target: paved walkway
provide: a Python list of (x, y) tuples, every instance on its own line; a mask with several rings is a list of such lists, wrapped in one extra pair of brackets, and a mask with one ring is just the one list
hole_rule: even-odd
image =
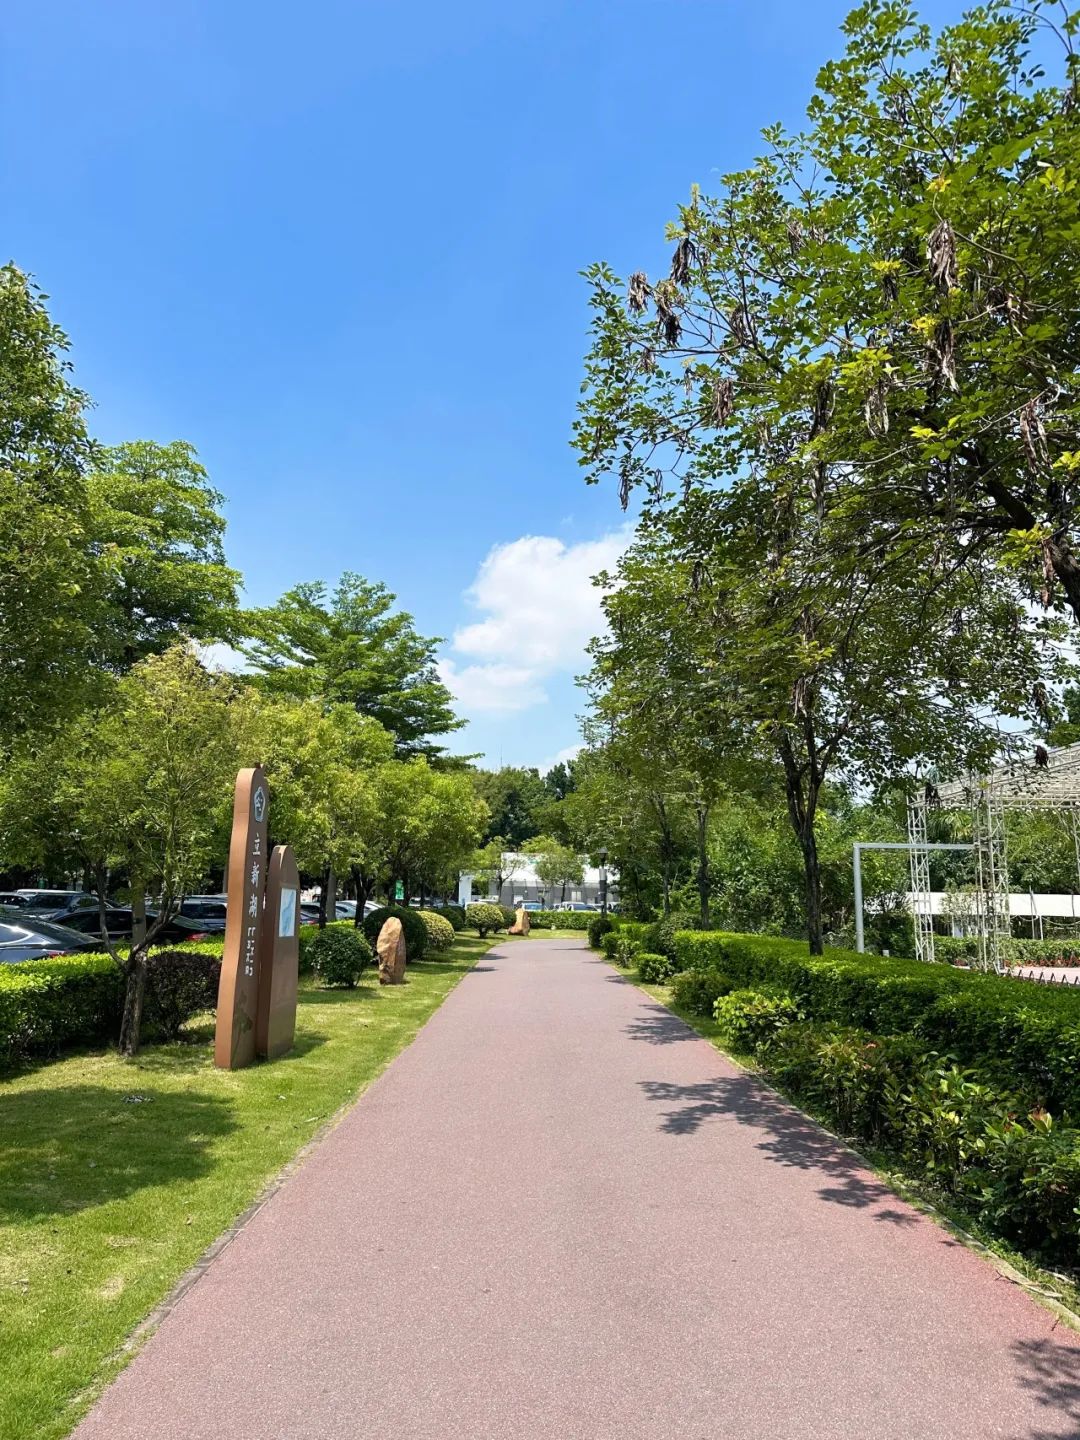
[(811, 1440), (1057, 1440), (1080, 1434), (1080, 1340), (995, 1271), (887, 1191), (844, 1150), (571, 940), (527, 941), (491, 952), (334, 1132), (206, 1270), (77, 1432), (78, 1440), (134, 1440), (163, 1434), (194, 1440)]

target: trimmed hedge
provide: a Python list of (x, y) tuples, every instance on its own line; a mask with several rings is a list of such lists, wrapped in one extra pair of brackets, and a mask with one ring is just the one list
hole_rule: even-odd
[(9, 1066), (28, 1056), (53, 1054), (68, 1045), (106, 1043), (118, 1035), (122, 1009), (124, 980), (120, 971), (109, 955), (87, 953), (0, 965), (0, 1066)]
[(604, 936), (609, 933), (615, 928), (614, 923), (610, 915), (599, 914), (590, 917), (586, 928), (590, 947), (599, 950)]
[(178, 1040), (182, 1027), (197, 1014), (216, 1010), (222, 961), (222, 946), (207, 947), (197, 943), (184, 948), (169, 948), (151, 950), (147, 957), (143, 1018), (143, 1032), (167, 1042)]
[[(312, 948), (322, 930), (316, 924), (301, 925), (298, 929), (299, 955), (299, 974), (313, 973), (314, 967), (312, 955)], [(337, 932), (352, 931), (356, 929), (353, 920), (342, 920), (328, 923), (324, 930)]]
[(308, 949), (309, 959), (320, 984), (327, 987), (340, 986), (353, 989), (365, 969), (373, 962), (372, 948), (363, 934), (355, 925), (345, 926), (329, 925), (321, 930), (314, 926), (316, 934)]
[(530, 924), (531, 928), (586, 932), (590, 922), (598, 918), (597, 912), (577, 911), (546, 911), (529, 911)]
[(684, 1009), (695, 1015), (711, 1018), (714, 1014), (714, 1007), (717, 999), (735, 989), (734, 982), (717, 969), (689, 969), (675, 973), (671, 981), (672, 1000), (676, 1007)]
[(466, 920), (464, 907), (452, 904), (440, 907), (438, 913), (447, 919), (456, 933), (463, 931), (466, 927)]
[(1067, 1110), (1080, 1117), (1080, 988), (1040, 986), (1021, 980), (960, 970), (953, 967), (832, 950), (820, 957), (811, 956), (804, 943), (770, 937), (682, 931), (675, 942), (683, 968), (719, 972), (738, 987), (778, 986), (789, 994), (809, 1019), (852, 1026), (881, 1035), (913, 1035), (925, 1046), (1006, 1076), (1010, 1085), (1058, 1114)]
[(653, 984), (662, 984), (667, 982), (673, 974), (671, 963), (667, 956), (645, 952), (639, 952), (635, 958), (639, 977), (644, 983)]
[[(1080, 966), (1080, 942), (1065, 938), (1052, 939), (1014, 939), (1001, 941), (1002, 958), (1009, 964), (1028, 965), (1052, 965), (1070, 967)], [(974, 937), (935, 937), (935, 957), (953, 964), (961, 963), (966, 964), (978, 959), (978, 940)]]
[(502, 906), (483, 902), (476, 902), (468, 905), (465, 911), (467, 923), (477, 930), (478, 935), (483, 938), (490, 932), (497, 932), (505, 927), (505, 919)]
[(428, 942), (428, 933), (426, 925), (417, 910), (402, 906), (387, 906), (376, 910), (366, 917), (363, 923), (363, 932), (371, 947), (375, 949), (379, 933), (385, 921), (393, 916), (402, 922), (408, 963), (413, 963), (423, 958)]
[(428, 910), (418, 910), (418, 914), (426, 927), (428, 947), (433, 951), (442, 952), (450, 949), (454, 942), (455, 932), (453, 925), (442, 913)]

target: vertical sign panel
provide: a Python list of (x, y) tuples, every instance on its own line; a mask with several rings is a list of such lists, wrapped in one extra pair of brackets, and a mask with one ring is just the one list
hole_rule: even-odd
[(260, 945), (267, 852), (268, 790), (263, 770), (259, 766), (239, 771), (235, 787), (233, 825), (229, 853), (227, 919), (218, 1003), (214, 1062), (219, 1068), (234, 1069), (251, 1064), (255, 1057)]
[(271, 856), (263, 918), (259, 967), (259, 993), (256, 1038), (257, 1054), (272, 1059), (289, 1051), (294, 1044), (298, 983), (299, 939), (299, 875), (291, 847), (276, 845)]

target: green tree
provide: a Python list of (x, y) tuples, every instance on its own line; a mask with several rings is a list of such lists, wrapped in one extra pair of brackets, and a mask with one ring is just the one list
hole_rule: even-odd
[(48, 315), (45, 296), (22, 271), (10, 264), (0, 267), (0, 734), (7, 740), (72, 713), (83, 703), (90, 678), (87, 656), (92, 637), (84, 600), (96, 577), (86, 538), (89, 521), (85, 476), (92, 449), (85, 421), (87, 397), (70, 382), (67, 337)]
[(508, 879), (512, 879), (516, 854), (502, 835), (496, 835), (474, 853), (469, 863), (475, 878), (483, 885), (493, 887), (497, 899), (501, 902), (503, 888)]
[(476, 793), (468, 772), (438, 770), (421, 758), (405, 762), (394, 761), (381, 767), (376, 778), (380, 816), (376, 851), (379, 857), (377, 870), (384, 882), (387, 895), (392, 898), (396, 882), (401, 881), (408, 901), (414, 887), (445, 890), (467, 865), (476, 848), (487, 817), (487, 809)]
[(436, 674), (435, 640), (420, 637), (410, 614), (393, 610), (395, 598), (384, 586), (347, 572), (331, 593), (323, 583), (301, 584), (285, 594), (274, 606), (250, 612), (243, 619), (251, 638), (242, 648), (255, 669), (257, 681), (267, 693), (348, 705), (375, 720), (393, 735), (399, 758), (439, 756), (442, 748), (431, 739), (456, 731), (464, 722), (454, 716), (449, 693)]
[(560, 889), (560, 900), (565, 902), (567, 885), (581, 884), (584, 871), (582, 859), (574, 850), (551, 837), (541, 836), (534, 839), (530, 844), (529, 854), (535, 854), (535, 868), (538, 879), (543, 886), (553, 893), (555, 889)]
[[(768, 155), (727, 180), (718, 200), (695, 194), (669, 233), (675, 246), (670, 275), (654, 284), (638, 271), (625, 290), (605, 265), (591, 270), (595, 319), (577, 442), (592, 482), (614, 472), (624, 505), (640, 489), (647, 523), (657, 526), (690, 576), (685, 601), (698, 619), (701, 664), (710, 666), (723, 702), (771, 748), (783, 768), (790, 821), (804, 857), (810, 945), (822, 947), (821, 879), (815, 827), (823, 788), (839, 775), (876, 788), (934, 765), (944, 771), (982, 766), (1008, 740), (992, 724), (996, 714), (1034, 721), (1060, 668), (1054, 658), (1055, 628), (1029, 614), (1031, 538), (1009, 532), (1007, 545), (961, 485), (956, 457), (927, 450), (942, 428), (926, 409), (954, 391), (958, 334), (952, 314), (953, 260), (933, 198), (947, 193), (935, 133), (924, 131), (918, 109), (895, 121), (896, 149), (882, 151), (879, 133), (841, 118), (861, 106), (874, 47), (882, 62), (865, 110), (868, 128), (879, 110), (903, 109), (909, 63), (932, 38), (920, 29), (907, 37), (908, 6), (869, 2), (850, 17), (853, 52), (839, 67), (826, 67), (809, 140), (767, 131)], [(991, 126), (988, 111), (1031, 33), (1030, 22), (993, 3), (945, 34), (931, 67), (938, 78), (950, 46), (965, 88), (948, 102), (974, 128)], [(894, 390), (894, 359), (880, 328), (898, 290), (897, 266), (939, 300), (931, 317), (913, 301), (895, 325), (912, 364)], [(1013, 411), (1016, 434), (1038, 447), (1038, 425)], [(1063, 585), (1062, 540), (1042, 556)], [(898, 255), (895, 226), (910, 224), (907, 251)], [(910, 443), (918, 443), (909, 466), (892, 462)], [(973, 410), (952, 429), (977, 425)], [(993, 333), (1008, 345), (1006, 320)], [(929, 502), (924, 477), (940, 488)]]
[[(270, 823), (273, 842), (291, 844), (302, 872), (319, 878), (326, 898), (331, 875), (365, 874), (377, 860), (381, 818), (377, 778), (393, 751), (393, 738), (377, 722), (346, 705), (325, 706), (318, 700), (265, 695), (255, 687), (248, 687), (232, 710), (233, 742), (238, 766), (259, 761), (265, 768), (271, 795)], [(322, 905), (319, 923), (334, 919)], [(362, 920), (363, 896), (358, 908)]]
[[(122, 1054), (133, 1055), (139, 1046), (148, 949), (162, 926), (173, 917), (184, 894), (199, 886), (219, 845), (234, 774), (228, 727), (233, 681), (207, 672), (188, 647), (175, 647), (161, 655), (148, 657), (115, 684), (108, 704), (74, 722), (65, 733), (62, 751), (54, 750), (55, 813), (94, 879), (102, 909), (102, 936), (127, 978), (120, 1046)], [(104, 934), (104, 910), (110, 868), (121, 868), (130, 878), (134, 903), (149, 890), (158, 893), (157, 909), (146, 930), (123, 960)]]
[(485, 841), (497, 836), (503, 839), (507, 850), (519, 850), (528, 839), (539, 832), (538, 813), (551, 797), (536, 768), (504, 766), (496, 770), (479, 769), (473, 772), (473, 780), (478, 793), (488, 807), (490, 815)]
[(123, 671), (147, 656), (186, 639), (211, 641), (235, 639), (237, 626), (236, 593), (239, 575), (226, 566), (222, 542), (226, 523), (220, 512), (223, 497), (212, 489), (191, 445), (178, 441), (165, 446), (141, 440), (99, 451), (85, 482), (89, 513), (88, 534), (92, 553), (100, 560), (99, 603), (94, 609), (94, 646), (101, 665)]

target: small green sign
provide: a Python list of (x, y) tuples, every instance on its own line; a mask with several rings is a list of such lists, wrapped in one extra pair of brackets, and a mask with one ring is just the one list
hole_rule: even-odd
[(397, 881), (395, 887), (395, 899), (399, 901), (404, 900), (404, 890), (402, 881)]

